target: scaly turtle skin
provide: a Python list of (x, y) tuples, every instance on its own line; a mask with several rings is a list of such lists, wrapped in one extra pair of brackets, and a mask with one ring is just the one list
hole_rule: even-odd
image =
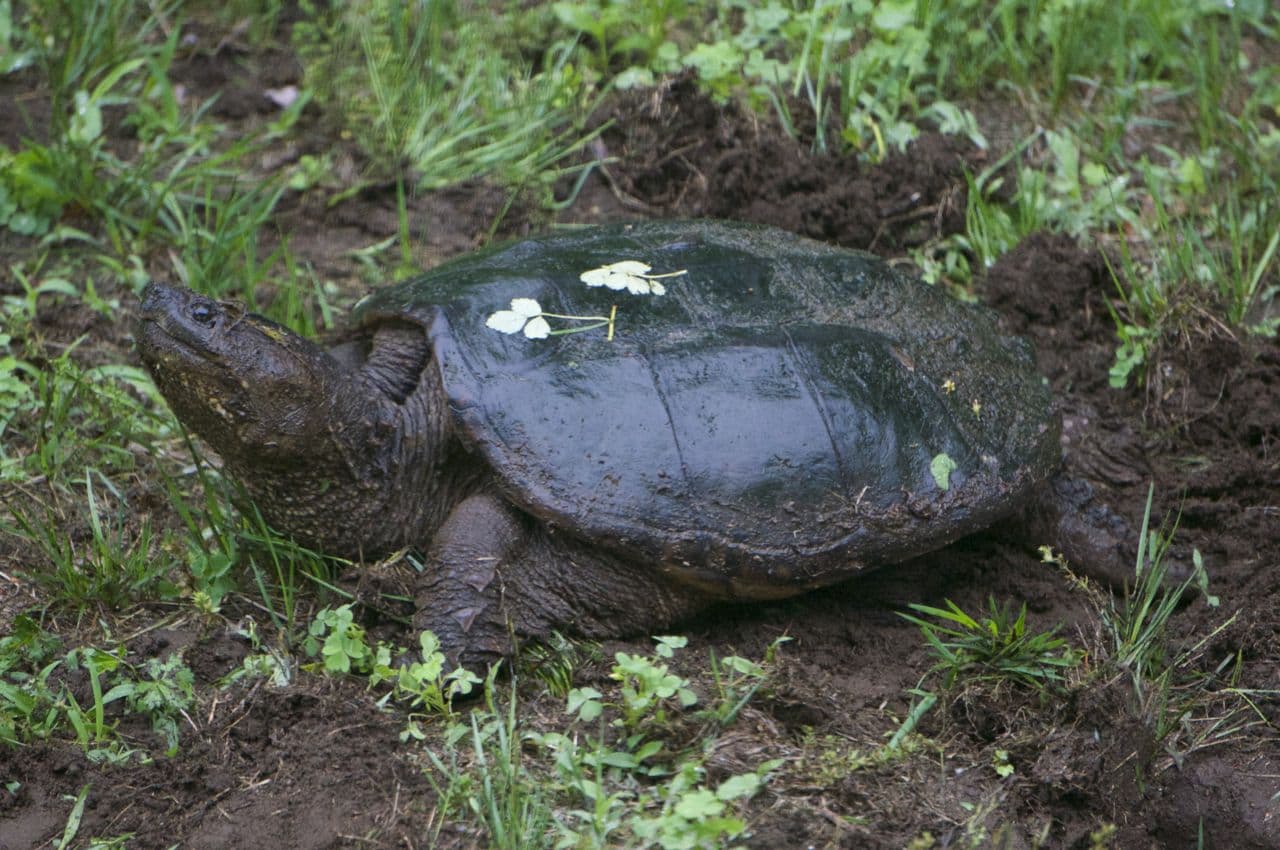
[[(935, 549), (1030, 505), (1060, 463), (1060, 425), (1049, 394), (1022, 341), (1000, 334), (989, 314), (899, 273), (871, 254), (837, 249), (770, 228), (709, 222), (655, 222), (575, 231), (502, 245), (454, 260), (418, 278), (380, 290), (357, 305), (350, 340), (327, 351), (260, 317), (182, 289), (152, 283), (144, 295), (137, 345), (177, 417), (212, 445), (270, 524), (306, 545), (340, 556), (373, 559), (410, 545), (426, 552), (415, 626), (432, 629), (452, 655), (473, 666), (510, 653), (512, 641), (560, 630), (598, 638), (658, 629), (717, 600), (783, 598)], [(535, 299), (546, 314), (617, 317), (612, 337), (602, 329), (536, 339), (490, 328), (488, 318), (522, 298)], [(581, 273), (625, 260), (642, 262), (664, 277), (665, 294), (586, 286)], [(1079, 533), (1078, 523), (1064, 534), (1101, 573), (1122, 569), (1116, 537)], [(1042, 526), (1074, 522), (1052, 507), (1037, 513)]]

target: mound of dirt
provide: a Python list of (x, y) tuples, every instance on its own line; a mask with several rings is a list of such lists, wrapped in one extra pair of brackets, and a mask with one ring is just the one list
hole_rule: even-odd
[(903, 249), (963, 229), (966, 194), (964, 172), (979, 159), (979, 152), (953, 137), (924, 133), (905, 153), (889, 155), (879, 166), (867, 167), (854, 158), (830, 154), (813, 155), (803, 143), (787, 135), (781, 127), (732, 105), (721, 107), (697, 90), (694, 79), (680, 76), (652, 90), (623, 92), (597, 121), (608, 124), (594, 153), (620, 160), (606, 169), (616, 205), (647, 216), (729, 218), (777, 226), (814, 238), (892, 256)]

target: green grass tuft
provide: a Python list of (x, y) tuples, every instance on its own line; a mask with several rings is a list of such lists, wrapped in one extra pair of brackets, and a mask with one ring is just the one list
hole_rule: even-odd
[(1056, 630), (1030, 634), (1026, 627), (1026, 604), (1022, 605), (1016, 617), (1008, 606), (1000, 606), (990, 598), (988, 615), (976, 620), (948, 599), (946, 610), (914, 603), (908, 607), (931, 620), (904, 613), (900, 616), (919, 627), (936, 659), (934, 670), (944, 672), (944, 688), (952, 688), (957, 682), (977, 679), (1008, 680), (1039, 691), (1063, 684), (1065, 672), (1079, 664), (1081, 654), (1069, 647), (1064, 639), (1056, 636)]

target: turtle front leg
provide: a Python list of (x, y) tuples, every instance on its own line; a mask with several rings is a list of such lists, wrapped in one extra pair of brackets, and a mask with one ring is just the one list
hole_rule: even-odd
[(456, 506), (437, 532), (415, 591), (414, 631), (430, 630), (436, 635), (450, 660), (482, 674), (487, 666), (513, 653), (514, 647), (506, 613), (504, 580), (505, 564), (517, 560), (529, 544), (530, 532), (520, 516), (501, 500), (487, 493), (469, 497)]
[(495, 495), (486, 493), (468, 497), (455, 508), (437, 533), (416, 591), (415, 629), (433, 631), (450, 660), (481, 674), (489, 664), (514, 654), (522, 641), (548, 637), (552, 631), (592, 638), (626, 636), (662, 628), (705, 607), (710, 601), (705, 595), (667, 581), (655, 567), (630, 562), (599, 552), (578, 540), (554, 534)]

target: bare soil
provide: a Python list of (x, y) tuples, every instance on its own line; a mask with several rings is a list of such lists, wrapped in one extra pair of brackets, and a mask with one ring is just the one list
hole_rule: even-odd
[[(1275, 692), (1254, 697), (1257, 725), (1225, 740), (1173, 758), (1142, 721), (1127, 679), (1098, 680), (1049, 701), (1008, 687), (969, 685), (940, 702), (919, 729), (936, 744), (884, 765), (851, 765), (897, 727), (929, 662), (919, 631), (897, 615), (910, 601), (983, 611), (989, 597), (1028, 605), (1033, 630), (1060, 624), (1076, 645), (1097, 646), (1098, 614), (1089, 595), (996, 530), (825, 592), (784, 602), (717, 610), (684, 625), (688, 671), (705, 670), (708, 651), (759, 657), (776, 636), (790, 635), (776, 678), (719, 745), (709, 764), (726, 775), (773, 756), (788, 764), (750, 806), (751, 847), (902, 847), (928, 832), (940, 846), (1089, 848), (1091, 833), (1109, 823), (1119, 828), (1109, 846), (1127, 848), (1195, 847), (1280, 848), (1280, 753), (1274, 735), (1280, 712)], [(1101, 255), (1064, 237), (1041, 233), (1027, 240), (984, 274), (977, 292), (1011, 330), (1032, 339), (1066, 417), (1066, 465), (1138, 523), (1150, 481), (1157, 484), (1155, 515), (1181, 512), (1180, 541), (1203, 552), (1220, 608), (1192, 598), (1172, 621), (1172, 647), (1187, 648), (1236, 614), (1202, 651), (1202, 670), (1238, 658), (1238, 689), (1276, 689), (1280, 676), (1280, 344), (1204, 328), (1167, 341), (1150, 386), (1117, 392), (1106, 383), (1116, 340), (1107, 307), (1116, 293)], [(178, 754), (116, 768), (92, 763), (71, 743), (0, 749), (0, 780), (20, 783), (15, 793), (0, 786), (0, 849), (54, 846), (80, 787), (92, 783), (80, 836), (133, 833), (129, 848), (422, 848), (438, 826), (440, 847), (484, 847), (487, 837), (467, 826), (441, 823), (422, 753), (398, 740), (403, 718), (379, 711), (360, 681), (304, 676), (288, 687), (213, 688), (249, 651), (226, 621), (185, 619), (143, 633), (169, 611), (133, 613), (130, 651), (137, 660), (179, 651), (196, 672), (201, 704), (184, 725)], [(907, 151), (872, 167), (839, 155), (814, 156), (769, 120), (711, 103), (684, 79), (654, 91), (617, 96), (596, 119), (610, 122), (595, 148), (617, 160), (594, 175), (560, 220), (587, 223), (642, 217), (726, 217), (765, 222), (900, 261), (906, 248), (964, 228), (964, 170), (982, 166), (983, 154), (945, 136), (924, 135)], [(395, 192), (373, 188), (330, 209), (308, 196), (288, 196), (278, 218), (295, 254), (356, 292), (360, 271), (347, 253), (396, 233)], [(493, 187), (468, 185), (411, 201), (418, 256), (426, 266), (497, 237), (546, 226)], [(259, 88), (296, 82), (296, 67), (287, 56), (245, 57), (226, 50), (183, 65), (186, 82), (199, 97), (224, 92), (216, 108), (226, 120), (247, 120), (265, 110)], [(88, 327), (121, 362), (136, 362), (127, 344), (128, 314), (111, 328)], [(554, 718), (557, 704), (531, 684), (521, 690), (522, 712)], [(69, 339), (83, 334), (85, 318), (70, 311), (45, 317)], [(2, 549), (10, 578), (36, 558), (9, 543)], [(163, 485), (143, 482), (152, 510), (164, 510)], [(26, 599), (20, 579), (0, 584), (0, 598)], [(641, 637), (602, 648), (646, 652), (650, 641)], [(605, 679), (601, 661), (579, 671), (580, 679)], [(996, 775), (997, 750), (1006, 752), (1012, 776)], [(0, 244), (0, 268), (18, 249)], [(976, 822), (990, 835), (972, 844)], [(304, 151), (278, 151), (281, 162)]]

